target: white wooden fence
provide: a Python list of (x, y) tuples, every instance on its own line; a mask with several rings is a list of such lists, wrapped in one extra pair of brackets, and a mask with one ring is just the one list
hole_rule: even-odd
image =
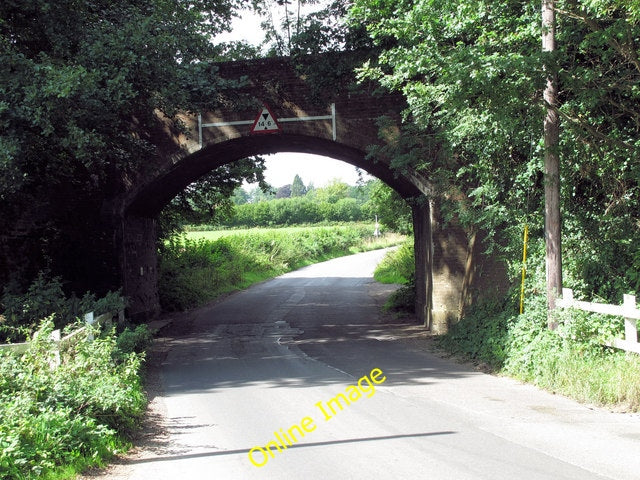
[(640, 354), (640, 344), (638, 341), (637, 320), (640, 319), (640, 310), (636, 308), (636, 297), (633, 295), (624, 295), (623, 306), (588, 302), (575, 300), (571, 289), (563, 288), (563, 294), (561, 299), (557, 299), (556, 306), (563, 308), (574, 308), (586, 311), (625, 317), (625, 339), (616, 339), (606, 345)]
[[(116, 313), (110, 312), (95, 317), (93, 311), (84, 315), (84, 319), (86, 325), (78, 329), (63, 337), (62, 338), (60, 329), (52, 331), (51, 338), (56, 347), (55, 355), (57, 364), (59, 362), (59, 352), (79, 342), (85, 335), (88, 340), (93, 340), (91, 332), (87, 332), (89, 326), (96, 325), (110, 328), (113, 318), (117, 316), (120, 323), (124, 321), (124, 311), (120, 311)], [(28, 350), (30, 342), (7, 344), (0, 344), (0, 351), (6, 351), (18, 354), (22, 354)]]

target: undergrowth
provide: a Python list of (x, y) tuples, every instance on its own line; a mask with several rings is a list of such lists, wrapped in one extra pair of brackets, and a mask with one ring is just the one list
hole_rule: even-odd
[(99, 466), (116, 453), (126, 450), (128, 446), (127, 438), (137, 426), (146, 406), (146, 400), (139, 374), (144, 355), (131, 350), (143, 351), (150, 338), (145, 327), (140, 327), (119, 342), (113, 330), (100, 335), (92, 342), (82, 341), (62, 352), (60, 366), (56, 367), (52, 365), (54, 346), (48, 338), (54, 327), (51, 318), (43, 323), (27, 352), (21, 356), (0, 352), (0, 478), (15, 480), (42, 478), (75, 478), (75, 474), (91, 466)]
[[(623, 318), (590, 313), (571, 309), (558, 309), (554, 314), (559, 326), (555, 332), (547, 328), (547, 314), (546, 297), (539, 293), (545, 291), (544, 261), (530, 262), (524, 313), (520, 315), (517, 310), (519, 292), (512, 292), (500, 300), (495, 298), (475, 303), (460, 322), (451, 326), (447, 334), (438, 338), (437, 344), (449, 353), (480, 365), (493, 372), (511, 376), (586, 403), (635, 411), (640, 410), (640, 356), (603, 346), (607, 342), (615, 338), (623, 338), (624, 322)], [(389, 253), (376, 270), (375, 279), (405, 284), (389, 298), (384, 308), (398, 312), (413, 311), (415, 287), (410, 281), (414, 266), (412, 249), (408, 243)], [(543, 245), (536, 245), (530, 250), (535, 254)], [(576, 283), (575, 275), (568, 275), (570, 282)]]
[(95, 316), (108, 312), (116, 312), (125, 308), (126, 302), (119, 292), (108, 292), (104, 297), (98, 298), (91, 292), (87, 292), (81, 298), (74, 295), (67, 296), (63, 290), (63, 284), (60, 277), (51, 277), (44, 272), (40, 272), (24, 293), (16, 284), (10, 283), (4, 286), (0, 300), (0, 343), (13, 343), (22, 342), (31, 337), (42, 320), (52, 315), (56, 328), (62, 328), (73, 323), (80, 317), (89, 312), (94, 312)]
[(391, 284), (401, 284), (402, 286), (390, 295), (384, 306), (384, 310), (395, 312), (402, 315), (415, 313), (415, 262), (414, 257), (413, 238), (407, 240), (398, 248), (388, 252), (380, 263), (376, 268), (374, 274), (374, 279), (380, 283)]

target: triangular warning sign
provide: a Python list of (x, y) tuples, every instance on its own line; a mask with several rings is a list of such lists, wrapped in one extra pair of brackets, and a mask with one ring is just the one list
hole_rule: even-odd
[(276, 118), (270, 110), (268, 106), (265, 103), (263, 108), (256, 118), (252, 127), (251, 132), (253, 134), (275, 133), (279, 133), (281, 131), (280, 127), (277, 122)]

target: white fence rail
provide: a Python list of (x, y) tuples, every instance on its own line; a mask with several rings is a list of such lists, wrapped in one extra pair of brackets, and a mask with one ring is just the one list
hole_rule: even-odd
[[(83, 334), (86, 334), (88, 326), (95, 325), (110, 327), (114, 317), (118, 317), (119, 322), (124, 321), (124, 310), (116, 313), (110, 312), (95, 317), (93, 312), (85, 314), (84, 318), (86, 325), (61, 338), (61, 331), (58, 329), (53, 331), (51, 335), (51, 339), (56, 346), (56, 352), (54, 352), (59, 362), (59, 352), (64, 349), (69, 347), (79, 342), (82, 338)], [(11, 352), (17, 354), (21, 354), (29, 350), (30, 342), (7, 344), (0, 344), (0, 351)], [(86, 339), (92, 340), (91, 332)]]
[(563, 288), (563, 293), (562, 298), (557, 300), (556, 305), (562, 308), (574, 308), (586, 311), (625, 317), (625, 339), (616, 339), (607, 345), (613, 347), (640, 354), (640, 344), (638, 341), (637, 320), (640, 319), (640, 311), (636, 306), (636, 297), (633, 295), (624, 295), (623, 306), (581, 301), (575, 300), (571, 289)]

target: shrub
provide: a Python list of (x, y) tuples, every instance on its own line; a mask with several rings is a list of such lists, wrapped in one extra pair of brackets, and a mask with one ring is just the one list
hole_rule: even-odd
[(53, 314), (56, 328), (62, 328), (73, 323), (84, 314), (92, 311), (97, 315), (111, 311), (118, 311), (125, 308), (125, 299), (117, 292), (108, 292), (104, 297), (97, 299), (93, 293), (87, 292), (84, 296), (79, 298), (74, 295), (67, 297), (64, 292), (61, 277), (49, 278), (46, 273), (40, 272), (36, 278), (24, 293), (20, 292), (17, 285), (11, 284), (4, 288), (1, 299), (2, 311), (0, 318), (0, 342), (19, 342), (24, 341), (32, 335), (40, 322), (45, 318)]
[(509, 326), (514, 315), (509, 313), (506, 302), (484, 301), (474, 306), (473, 313), (465, 316), (461, 321), (456, 324), (452, 325), (448, 333), (439, 339), (440, 346), (453, 353), (474, 361), (484, 363), (496, 369), (501, 368), (507, 356)]
[(416, 291), (415, 278), (412, 276), (407, 283), (391, 294), (383, 307), (387, 311), (394, 311), (394, 312), (410, 314), (415, 313)]
[(116, 347), (114, 353), (114, 358), (120, 363), (126, 360), (131, 353), (142, 354), (148, 350), (152, 343), (153, 339), (153, 334), (146, 324), (140, 324), (133, 330), (127, 327), (116, 337)]

